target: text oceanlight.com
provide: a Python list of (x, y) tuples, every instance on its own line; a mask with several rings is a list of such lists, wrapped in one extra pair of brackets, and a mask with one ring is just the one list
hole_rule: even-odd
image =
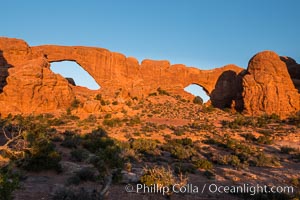
[(221, 194), (247, 194), (254, 195), (260, 193), (279, 193), (294, 194), (294, 186), (280, 186), (264, 185), (256, 184), (250, 185), (252, 184), (230, 185), (223, 185), (212, 183), (210, 184), (205, 184), (201, 186), (196, 185), (192, 184), (188, 184), (183, 186), (178, 184), (175, 184), (171, 186), (164, 186), (157, 184), (148, 185), (142, 184), (131, 185), (131, 184), (126, 185), (125, 188), (126, 192), (141, 193), (150, 193), (166, 195), (171, 193), (192, 194), (218, 193)]

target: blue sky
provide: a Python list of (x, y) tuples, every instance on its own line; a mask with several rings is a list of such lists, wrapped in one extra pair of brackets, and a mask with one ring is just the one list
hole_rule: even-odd
[(249, 59), (256, 53), (263, 50), (272, 50), (281, 55), (287, 55), (300, 62), (300, 0), (294, 0), (154, 0), (149, 1), (143, 0), (104, 0), (88, 0), (84, 1), (80, 0), (25, 1), (21, 0), (7, 0), (1, 2), (1, 36), (21, 38), (27, 41), (31, 46), (43, 44), (78, 45), (101, 47), (135, 57), (140, 61), (146, 58), (161, 60), (168, 60), (173, 64), (180, 63), (204, 69), (219, 67), (232, 63), (246, 68)]

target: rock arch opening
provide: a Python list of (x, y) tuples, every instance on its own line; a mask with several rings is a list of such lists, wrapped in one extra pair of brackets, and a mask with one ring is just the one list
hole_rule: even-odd
[(51, 62), (51, 63), (50, 67), (53, 72), (61, 75), (66, 78), (69, 82), (69, 83), (73, 85), (85, 87), (91, 90), (96, 90), (100, 89), (100, 86), (90, 74), (86, 71), (78, 64), (74, 61), (59, 61), (57, 62)]
[(209, 99), (210, 101), (210, 98), (207, 92), (202, 86), (195, 84), (191, 84), (183, 89), (185, 90), (185, 91), (195, 96), (198, 96), (202, 98), (204, 103), (206, 103)]

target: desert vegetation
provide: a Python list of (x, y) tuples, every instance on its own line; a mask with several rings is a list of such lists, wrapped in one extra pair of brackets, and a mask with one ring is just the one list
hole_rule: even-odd
[[(200, 185), (214, 181), (230, 184), (241, 182), (273, 184), (288, 183), (299, 189), (299, 164), (300, 160), (299, 139), (299, 115), (296, 114), (285, 120), (281, 120), (277, 115), (265, 115), (254, 117), (246, 116), (226, 110), (221, 110), (202, 104), (201, 100), (187, 101), (180, 97), (171, 95), (160, 88), (155, 95), (151, 94), (145, 99), (125, 102), (127, 112), (104, 112), (100, 115), (89, 115), (85, 118), (81, 118), (71, 113), (62, 113), (60, 117), (50, 114), (23, 116), (9, 116), (0, 120), (1, 133), (0, 160), (1, 167), (0, 176), (0, 199), (6, 199), (21, 198), (31, 193), (30, 188), (36, 186), (33, 180), (38, 181), (43, 173), (51, 174), (44, 183), (43, 194), (35, 194), (41, 196), (48, 193), (47, 199), (100, 199), (112, 195), (111, 191), (123, 190), (125, 184), (131, 184), (142, 183), (148, 185), (156, 183), (169, 187), (174, 184), (183, 185), (191, 183)], [(299, 192), (292, 194), (279, 194), (282, 199), (299, 198)], [(286, 167), (291, 171), (284, 176), (279, 176)], [(272, 197), (261, 194), (252, 198), (258, 199)], [(228, 194), (230, 198), (247, 198), (243, 196)], [(168, 193), (168, 197), (177, 198), (178, 194)], [(95, 99), (107, 101), (103, 97), (97, 95)], [(76, 101), (71, 111), (81, 104)], [(273, 172), (264, 174), (265, 170)], [(61, 184), (55, 186), (56, 181)], [(157, 198), (165, 198), (163, 195)]]

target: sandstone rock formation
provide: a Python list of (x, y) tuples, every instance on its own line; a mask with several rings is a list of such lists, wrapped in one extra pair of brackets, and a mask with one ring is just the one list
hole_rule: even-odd
[(103, 89), (102, 92), (109, 95), (122, 88), (123, 95), (135, 96), (139, 97), (147, 95), (152, 92), (156, 91), (160, 87), (171, 92), (183, 93), (183, 88), (193, 83), (202, 86), (210, 94), (214, 89), (215, 84), (222, 73), (226, 71), (231, 71), (238, 73), (242, 71), (242, 68), (232, 65), (212, 70), (200, 70), (196, 68), (189, 68), (184, 65), (179, 64), (175, 65), (171, 65), (168, 61), (156, 61), (147, 59), (142, 61), (141, 64), (134, 58), (131, 57), (127, 58), (123, 55), (119, 53), (114, 53), (102, 48), (82, 47), (76, 46), (72, 47), (62, 46), (47, 45), (43, 46), (37, 46), (31, 48), (33, 52), (43, 52), (43, 53), (49, 62), (66, 61), (75, 61), (88, 72)]
[(293, 59), (289, 57), (281, 57), (281, 60), (286, 63), (286, 65), (288, 69), (288, 71), (290, 75), (295, 86), (298, 90), (300, 93), (300, 64), (296, 63), (297, 62)]
[(286, 117), (292, 112), (297, 112), (300, 108), (300, 96), (293, 83), (288, 72), (287, 65), (280, 58), (277, 54), (271, 51), (265, 51), (255, 55), (249, 62), (247, 73), (243, 78), (243, 93), (244, 107), (245, 111), (253, 115), (259, 115), (265, 113), (270, 114), (275, 113), (282, 117)]
[[(264, 53), (251, 61), (247, 71), (235, 65), (229, 65), (211, 70), (202, 70), (179, 64), (172, 65), (167, 61), (143, 60), (140, 64), (135, 58), (129, 57), (100, 48), (76, 46), (68, 46), (46, 45), (30, 47), (22, 40), (6, 38), (0, 38), (0, 114), (5, 115), (12, 113), (39, 113), (55, 111), (64, 111), (71, 106), (73, 100), (78, 99), (82, 102), (84, 111), (91, 113), (101, 110), (99, 102), (93, 100), (98, 93), (110, 97), (115, 97), (117, 92), (123, 98), (136, 97), (141, 98), (146, 96), (160, 88), (172, 94), (178, 94), (188, 98), (192, 97), (183, 89), (191, 84), (201, 85), (210, 97), (212, 105), (221, 108), (234, 106), (239, 111), (245, 110), (251, 114), (267, 112), (273, 112), (285, 116), (290, 112), (299, 110), (299, 96), (288, 74), (286, 65), (290, 66), (288, 70), (293, 70), (292, 64), (288, 65), (281, 61), (277, 55), (272, 53)], [(90, 74), (101, 87), (101, 89), (94, 91), (75, 85), (72, 81), (52, 72), (50, 68), (50, 62), (74, 61)], [(265, 95), (273, 95), (274, 98), (269, 97)]]

